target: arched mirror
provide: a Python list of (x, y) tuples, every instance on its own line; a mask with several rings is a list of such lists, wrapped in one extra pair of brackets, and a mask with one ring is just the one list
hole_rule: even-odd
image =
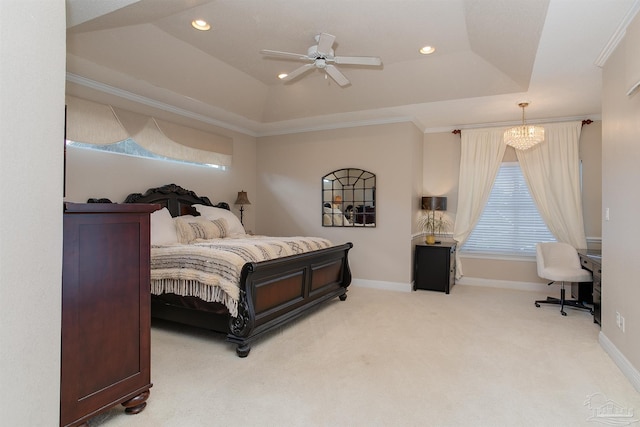
[(337, 170), (326, 175), (322, 179), (322, 226), (339, 227), (376, 227), (376, 205), (375, 201), (376, 191), (376, 175), (370, 172), (355, 168), (347, 168)]

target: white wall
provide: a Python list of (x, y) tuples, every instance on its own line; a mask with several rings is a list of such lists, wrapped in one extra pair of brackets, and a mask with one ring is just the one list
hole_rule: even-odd
[[(130, 192), (144, 192), (147, 188), (174, 183), (211, 198), (212, 202), (223, 201), (234, 203), (237, 191), (246, 190), (252, 204), (245, 207), (245, 227), (257, 234), (280, 235), (311, 235), (327, 237), (337, 243), (352, 241), (355, 246), (349, 255), (354, 279), (380, 282), (407, 289), (412, 279), (412, 254), (411, 235), (421, 193), (422, 169), (422, 133), (411, 123), (397, 124), (269, 137), (256, 139), (245, 135), (234, 134), (233, 165), (225, 172), (198, 167), (71, 148), (67, 149), (67, 201), (84, 202), (89, 198), (107, 198), (120, 203)], [(364, 229), (327, 228), (321, 225), (321, 176), (344, 167), (362, 168), (377, 174), (377, 227)], [(231, 209), (239, 216), (237, 207)]]
[(61, 280), (62, 260), (62, 221), (65, 47), (65, 1), (33, 0), (2, 0), (0, 4), (0, 118), (0, 187), (4, 205), (0, 212), (0, 302), (2, 323), (0, 327), (0, 404), (1, 424), (8, 426), (53, 426), (59, 423)]
[[(312, 235), (330, 238), (334, 243), (353, 242), (355, 246), (350, 253), (350, 263), (354, 279), (377, 282), (408, 290), (411, 282), (411, 267), (412, 249), (411, 245), (412, 223), (418, 196), (415, 179), (421, 176), (420, 161), (422, 154), (422, 134), (411, 122), (304, 133), (260, 138), (258, 142), (258, 205), (257, 231), (271, 235)], [(360, 168), (376, 174), (377, 181), (376, 202), (376, 228), (322, 227), (321, 178), (328, 173), (341, 168)]]
[[(629, 97), (625, 95), (629, 88), (626, 82), (628, 73), (626, 66), (640, 53), (640, 15), (638, 15), (627, 30), (626, 35), (606, 63), (603, 74), (603, 101), (602, 116), (603, 128), (602, 157), (602, 207), (610, 209), (610, 220), (602, 223), (603, 250), (602, 297), (602, 332), (635, 368), (636, 372), (640, 371), (640, 311), (637, 306), (640, 299), (638, 248), (640, 237), (640, 228), (638, 224), (638, 213), (640, 209), (640, 199), (637, 186), (640, 182), (640, 146), (638, 142), (640, 133), (640, 91)], [(626, 319), (625, 333), (616, 326), (616, 311)], [(640, 389), (640, 378), (636, 387)]]

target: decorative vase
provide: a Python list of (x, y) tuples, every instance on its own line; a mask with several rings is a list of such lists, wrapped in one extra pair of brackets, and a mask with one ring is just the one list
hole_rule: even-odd
[(436, 240), (435, 236), (432, 234), (428, 234), (425, 239), (425, 242), (429, 245), (431, 245), (435, 244)]

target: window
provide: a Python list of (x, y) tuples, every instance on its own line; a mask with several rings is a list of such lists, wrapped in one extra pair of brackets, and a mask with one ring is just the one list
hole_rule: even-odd
[(477, 225), (461, 249), (465, 254), (481, 253), (485, 254), (535, 256), (536, 243), (544, 241), (556, 241), (541, 217), (530, 194), (518, 163), (513, 161), (501, 165), (489, 198)]
[(174, 159), (155, 154), (147, 150), (129, 138), (123, 141), (117, 143), (100, 145), (83, 143), (67, 140), (66, 145), (70, 147), (100, 151), (104, 151), (132, 156), (173, 162), (177, 163), (195, 165), (213, 168), (220, 170), (226, 170), (226, 166), (210, 164), (191, 162), (190, 161)]

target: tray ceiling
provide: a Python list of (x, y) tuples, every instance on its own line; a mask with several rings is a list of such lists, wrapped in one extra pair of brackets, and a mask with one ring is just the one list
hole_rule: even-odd
[[(109, 99), (113, 104), (124, 98), (185, 114), (255, 135), (262, 135), (352, 124), (411, 120), (425, 131), (520, 120), (519, 101), (528, 100), (527, 118), (531, 121), (557, 118), (596, 117), (600, 114), (601, 69), (595, 63), (622, 22), (637, 5), (637, 0), (349, 0), (241, 0), (107, 0), (99, 2), (67, 0), (68, 33), (67, 38), (68, 93), (96, 100)], [(260, 49), (305, 53), (320, 31), (336, 35), (336, 56), (380, 56), (383, 64), (379, 67), (339, 66), (352, 84), (341, 88), (319, 69), (285, 84), (276, 75), (295, 69), (303, 63), (263, 56)], [(213, 28), (208, 32), (195, 31), (189, 23), (196, 18), (208, 19)], [(427, 44), (437, 47), (435, 54), (422, 56), (417, 49)]]

